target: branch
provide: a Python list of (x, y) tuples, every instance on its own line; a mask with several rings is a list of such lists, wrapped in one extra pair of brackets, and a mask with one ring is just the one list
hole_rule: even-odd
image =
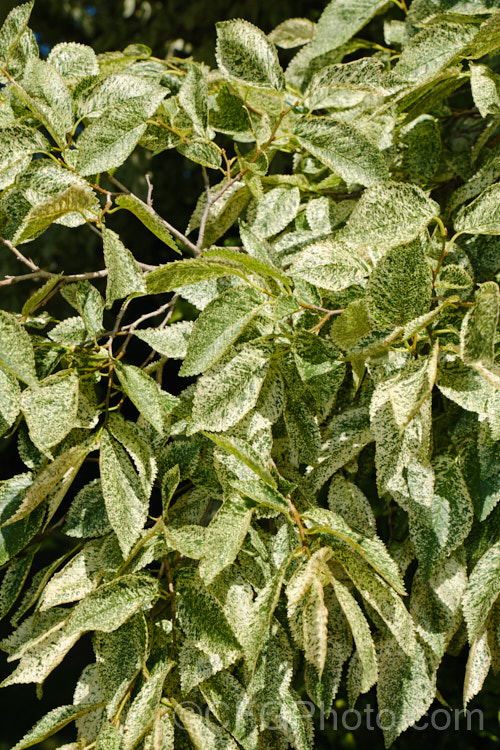
[[(167, 323), (171, 316), (174, 306), (178, 299), (179, 295), (175, 294), (169, 301), (160, 307), (153, 311), (145, 314), (141, 316), (133, 322), (122, 328), (123, 331), (127, 330), (128, 334), (125, 340), (119, 350), (116, 358), (122, 358), (135, 330), (142, 322), (158, 315), (167, 310), (170, 310), (160, 327), (161, 328)], [(118, 331), (118, 328), (114, 333), (112, 337), (114, 337)]]
[(293, 519), (298, 529), (303, 551), (310, 557), (311, 553), (309, 548), (305, 531), (301, 518), (297, 510), (290, 497), (288, 496), (286, 499), (288, 505)]
[(11, 250), (18, 260), (24, 264), (33, 271), (40, 271), (40, 268), (31, 260), (27, 258), (8, 240), (0, 236), (0, 241), (7, 247)]
[[(10, 241), (0, 237), (0, 242), (10, 249), (18, 260), (32, 269), (31, 273), (15, 276), (7, 275), (0, 282), (0, 286), (6, 286), (28, 280), (42, 279), (49, 279), (59, 275), (40, 268), (31, 260), (25, 257)], [(103, 278), (108, 275), (108, 268), (97, 271), (83, 273), (63, 275), (60, 279), (61, 283), (64, 284), (75, 281)], [(140, 267), (147, 271), (153, 270), (157, 267), (139, 263)]]
[(127, 299), (122, 305), (116, 318), (114, 326), (110, 336), (106, 344), (106, 348), (107, 348), (111, 359), (113, 359), (113, 353), (112, 349), (113, 341), (120, 328), (122, 320), (129, 304), (131, 303), (131, 299)]

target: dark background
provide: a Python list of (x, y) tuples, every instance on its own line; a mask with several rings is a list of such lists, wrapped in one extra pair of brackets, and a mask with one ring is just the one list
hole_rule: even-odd
[[(149, 45), (157, 57), (172, 54), (183, 57), (190, 56), (214, 65), (215, 21), (241, 17), (253, 22), (267, 33), (287, 17), (304, 16), (316, 21), (327, 3), (320, 0), (130, 0), (37, 0), (30, 25), (37, 35), (43, 57), (60, 41), (74, 41), (89, 44), (98, 52), (121, 49), (135, 41)], [(143, 198), (147, 190), (144, 174), (149, 173), (154, 185), (155, 210), (183, 230), (203, 186), (199, 168), (172, 150), (153, 158), (144, 152), (134, 154), (118, 173), (119, 179)], [(41, 701), (37, 700), (34, 686), (13, 686), (0, 693), (0, 750), (10, 750), (18, 739), (49, 709), (72, 702), (73, 688), (84, 665), (93, 659), (90, 638), (82, 639), (47, 680)], [(409, 730), (392, 746), (398, 750), (418, 748), (431, 744), (439, 750), (467, 750), (480, 747), (488, 750), (499, 745), (500, 693), (499, 681), (490, 676), (480, 697), (470, 704), (469, 709), (480, 708), (485, 714), (485, 730), (478, 733), (476, 720), (473, 731)], [(102, 254), (99, 239), (84, 227), (77, 232), (54, 226), (28, 248), (37, 263), (50, 270), (79, 272), (102, 267)], [(360, 729), (351, 733), (341, 727), (341, 716), (346, 707), (345, 696), (342, 690), (336, 705), (340, 730), (332, 731), (332, 720), (326, 721), (325, 729), (316, 733), (315, 748), (371, 748), (383, 749), (382, 732)], [(127, 239), (127, 244), (139, 260), (153, 264), (173, 259), (168, 250), (151, 235), (143, 232), (139, 223), (126, 212), (120, 212), (109, 225)], [(440, 692), (453, 709), (460, 709), (466, 658), (465, 654), (458, 658), (445, 657), (439, 673)], [(17, 456), (15, 440), (0, 439), (0, 480), (24, 469)], [(0, 308), (19, 310), (31, 289), (19, 285), (0, 289)], [(66, 546), (63, 535), (49, 541), (36, 566), (42, 567)], [(19, 265), (6, 249), (0, 249), (0, 275), (20, 273)], [(44, 750), (50, 750), (74, 739), (73, 729), (69, 729), (39, 746)], [(376, 20), (362, 33), (365, 38), (380, 38), (380, 20)], [(362, 712), (367, 704), (376, 709), (375, 691), (371, 691), (356, 707)], [(0, 0), (0, 24), (17, 2)], [(167, 373), (167, 389), (176, 392), (175, 372)], [(58, 304), (49, 311), (56, 315), (72, 314)], [(1, 656), (0, 678), (12, 670)], [(9, 624), (0, 625), (0, 637), (9, 632)], [(285, 63), (292, 51), (282, 56)], [(396, 8), (395, 17), (402, 17)]]

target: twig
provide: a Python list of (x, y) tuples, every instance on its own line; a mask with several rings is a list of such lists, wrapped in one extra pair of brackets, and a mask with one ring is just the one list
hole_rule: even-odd
[[(167, 324), (172, 316), (175, 305), (180, 295), (176, 294), (170, 299), (169, 308), (163, 320), (156, 329), (158, 330), (163, 329)], [(156, 381), (161, 384), (164, 365), (168, 359), (167, 357), (162, 357), (156, 374)], [(155, 354), (154, 349), (139, 367), (142, 369), (154, 358)]]
[[(166, 220), (156, 212), (155, 213), (167, 229), (184, 244), (195, 254), (198, 252), (195, 244)], [(106, 172), (105, 175), (110, 182), (121, 190), (123, 194), (133, 195), (133, 193), (113, 176)]]
[(170, 564), (166, 555), (164, 558), (166, 565), (167, 576), (169, 593), (171, 594), (171, 604), (172, 638), (172, 650), (176, 650), (175, 619), (176, 621), (176, 596), (174, 587), (173, 582), (173, 578), (171, 569)]
[(286, 500), (290, 510), (293, 519), (298, 529), (303, 551), (310, 557), (311, 553), (308, 544), (306, 535), (302, 521), (298, 512), (290, 497), (287, 496)]
[[(249, 170), (251, 165), (256, 162), (260, 155), (266, 151), (267, 149), (276, 138), (276, 134), (285, 116), (300, 103), (298, 101), (286, 109), (282, 110), (268, 139), (263, 145), (258, 147), (255, 153), (246, 166), (235, 175), (228, 180), (214, 196), (210, 196), (209, 189), (209, 184), (207, 188), (208, 177), (206, 177), (206, 171), (204, 167), (204, 176), (207, 193), (207, 203), (200, 224), (198, 239), (196, 247), (196, 254), (199, 254), (202, 248), (206, 224), (211, 207), (221, 198), (230, 187), (241, 180)], [(228, 163), (226, 156), (226, 165)]]
[(114, 326), (110, 336), (106, 345), (111, 359), (113, 359), (113, 354), (112, 347), (113, 341), (120, 328), (122, 320), (131, 300), (127, 299), (123, 304), (116, 318)]
[(440, 230), (442, 242), (442, 251), (436, 267), (433, 271), (433, 286), (439, 271), (446, 256), (448, 251), (447, 242), (447, 238), (448, 234), (447, 229), (439, 217), (436, 217), (435, 219), (437, 223)]
[[(163, 312), (174, 306), (178, 299), (178, 295), (176, 294), (165, 304), (153, 311), (145, 314), (141, 316), (136, 320), (126, 326), (124, 326), (122, 330), (127, 330), (128, 334), (119, 350), (116, 357), (122, 358), (136, 328), (143, 322), (162, 313)], [(172, 313), (170, 310), (170, 315), (164, 320), (163, 326), (167, 323)]]
[(7, 247), (11, 250), (11, 252), (15, 255), (17, 259), (33, 271), (40, 271), (40, 268), (32, 260), (27, 258), (8, 240), (0, 236), (0, 241)]
[(329, 315), (337, 314), (341, 314), (345, 309), (330, 310), (319, 306), (313, 305), (306, 303), (298, 302), (299, 306), (305, 309), (308, 309), (317, 312), (322, 312)]
[(323, 325), (329, 320), (331, 316), (343, 313), (345, 309), (339, 309), (333, 310), (327, 312), (321, 320), (314, 326), (309, 331), (315, 333), (319, 332)]
[[(0, 282), (0, 287), (7, 286), (24, 281), (40, 279), (49, 279), (58, 275), (47, 271), (40, 269), (31, 273), (17, 276), (7, 276), (2, 280)], [(108, 269), (104, 269), (92, 272), (77, 274), (71, 274), (61, 277), (61, 283), (66, 284), (74, 281), (98, 279), (106, 277), (108, 274)]]
[(153, 206), (153, 201), (152, 197), (153, 189), (153, 185), (148, 174), (146, 174), (145, 177), (146, 182), (148, 186), (147, 205), (152, 208)]

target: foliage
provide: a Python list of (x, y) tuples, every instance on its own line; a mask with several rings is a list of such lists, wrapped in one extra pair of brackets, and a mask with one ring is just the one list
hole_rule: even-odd
[[(498, 167), (500, 13), (491, 2), (461, 3), (414, 1), (405, 22), (389, 15), (377, 44), (356, 36), (388, 3), (331, 0), (317, 24), (293, 18), (268, 36), (244, 19), (217, 24), (217, 69), (188, 60), (157, 59), (145, 45), (97, 55), (88, 46), (61, 43), (42, 61), (29, 23), (32, 1), (13, 10), (0, 30), (1, 243), (27, 270), (0, 280), (0, 288), (33, 280), (38, 286), (16, 314), (0, 310), (0, 426), (4, 435), (16, 434), (25, 471), (0, 482), (1, 615), (10, 615), (14, 630), (1, 644), (16, 667), (3, 684), (43, 683), (85, 633), (91, 635), (95, 658), (80, 676), (72, 703), (50, 711), (15, 747), (23, 750), (75, 722), (78, 748), (297, 748), (313, 748), (311, 717), (303, 709), (304, 694), (328, 715), (346, 667), (350, 704), (376, 684), (379, 710), (391, 711), (395, 721), (384, 731), (387, 746), (427, 711), (435, 697), (442, 656), (470, 647), (464, 686), (464, 705), (479, 692), (490, 669), (500, 670), (499, 622), (500, 372), (498, 361), (499, 252)], [(114, 172), (143, 148), (158, 155), (174, 149), (200, 168), (205, 184), (185, 232), (158, 212), (152, 188), (145, 202), (129, 191)], [(102, 242), (104, 268), (69, 274), (37, 264), (37, 238), (55, 223), (73, 230), (89, 224)], [(113, 229), (116, 212), (130, 212), (155, 239), (161, 264), (149, 264)], [(37, 556), (61, 527), (65, 552), (41, 568)], [(181, 359), (179, 392), (165, 386), (165, 364)], [(48, 312), (57, 294), (73, 309), (61, 320)], [(300, 49), (283, 71), (276, 46)], [(183, 300), (199, 311), (195, 321), (179, 319)]]

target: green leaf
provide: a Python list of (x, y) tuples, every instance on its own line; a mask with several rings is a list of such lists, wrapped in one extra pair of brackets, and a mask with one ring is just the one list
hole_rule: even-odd
[(145, 342), (154, 350), (163, 356), (174, 359), (184, 359), (186, 355), (188, 342), (193, 328), (193, 321), (184, 320), (169, 325), (164, 328), (152, 328), (135, 330), (134, 335), (141, 340)]
[(110, 523), (117, 535), (120, 546), (124, 554), (128, 554), (133, 545), (138, 539), (147, 519), (149, 503), (142, 484), (123, 448), (109, 435), (107, 431), (103, 431), (100, 441), (100, 460), (102, 492), (104, 497), (107, 515)]
[(112, 724), (103, 724), (99, 732), (95, 746), (96, 750), (122, 750), (122, 736), (116, 726)]
[[(242, 182), (235, 182), (228, 187), (225, 179), (220, 183), (212, 186), (209, 191), (212, 203), (208, 210), (205, 226), (203, 246), (208, 247), (213, 244), (228, 231), (241, 214), (250, 197), (249, 188)], [(203, 191), (189, 222), (187, 233), (199, 228), (207, 207), (207, 191)], [(224, 193), (214, 201), (219, 194), (224, 187)]]
[(377, 537), (365, 537), (349, 527), (342, 517), (329, 510), (321, 508), (316, 508), (307, 512), (302, 516), (309, 524), (309, 529), (311, 533), (325, 532), (334, 536), (345, 543), (347, 549), (353, 550), (395, 589), (399, 594), (405, 596), (406, 590), (398, 566), (388, 552), (383, 542)]
[(199, 575), (208, 586), (222, 570), (235, 561), (246, 536), (251, 520), (253, 509), (249, 508), (241, 498), (236, 494), (227, 498), (218, 512), (207, 528), (205, 539), (204, 553), (199, 566)]
[(45, 298), (57, 285), (64, 273), (60, 273), (50, 278), (32, 294), (24, 304), (21, 311), (23, 318), (29, 317), (31, 311), (41, 303)]
[(458, 359), (439, 367), (437, 385), (444, 396), (458, 404), (463, 408), (481, 414), (486, 413), (487, 403), (494, 391), (493, 386), (483, 377), (471, 367), (465, 367)]
[(115, 300), (124, 298), (130, 295), (140, 295), (146, 293), (146, 283), (143, 273), (137, 264), (132, 254), (123, 244), (115, 232), (104, 227), (102, 228), (103, 237), (104, 260), (108, 270), (108, 279), (106, 291), (106, 308), (110, 308)]
[(212, 301), (201, 313), (195, 322), (188, 344), (186, 357), (179, 373), (182, 377), (196, 375), (206, 370), (219, 361), (252, 320), (262, 309), (262, 301), (258, 293), (251, 289), (231, 289)]
[(467, 584), (467, 573), (462, 553), (460, 549), (456, 555), (451, 555), (437, 567), (429, 579), (425, 580), (419, 567), (412, 582), (410, 610), (415, 622), (417, 633), (420, 637), (432, 650), (438, 661), (442, 658), (449, 643), (462, 621), (461, 600)]
[(480, 285), (476, 298), (476, 303), (467, 313), (462, 323), (461, 336), (461, 358), (465, 364), (479, 363), (487, 367), (494, 365), (496, 335), (499, 313), (499, 288), (495, 282), (490, 281)]
[(28, 575), (33, 561), (34, 553), (32, 552), (13, 560), (4, 575), (0, 589), (0, 619), (3, 619), (15, 602), (20, 593)]
[(366, 186), (370, 186), (389, 179), (389, 172), (384, 157), (375, 145), (353, 126), (333, 117), (316, 117), (300, 119), (295, 126), (294, 132), (301, 146), (316, 157), (349, 184), (360, 184)]
[(386, 4), (381, 0), (331, 0), (323, 12), (317, 24), (315, 37), (311, 45), (314, 55), (317, 56), (337, 49), (343, 45), (369, 22)]
[(378, 325), (402, 325), (428, 312), (430, 308), (432, 289), (432, 271), (426, 259), (420, 239), (411, 243), (390, 249), (387, 253), (377, 264), (370, 277), (367, 287), (367, 298), (369, 314)]
[(250, 480), (242, 481), (236, 480), (232, 482), (232, 486), (240, 492), (244, 496), (252, 500), (260, 506), (266, 507), (284, 513), (288, 518), (289, 512), (289, 507), (284, 496), (267, 483), (265, 484), (256, 480)]
[(490, 547), (479, 560), (470, 575), (468, 585), (462, 601), (463, 611), (469, 638), (471, 645), (478, 636), (496, 599), (500, 594), (500, 541)]
[(208, 122), (208, 94), (205, 76), (200, 66), (196, 65), (192, 65), (189, 69), (182, 83), (178, 96), (179, 102), (183, 108), (191, 118), (195, 131), (198, 135), (203, 136), (207, 134)]
[(203, 433), (217, 445), (241, 461), (260, 477), (265, 483), (273, 487), (276, 483), (263, 457), (258, 454), (254, 448), (245, 441), (240, 438), (229, 435), (220, 435), (207, 432)]
[(351, 528), (361, 534), (368, 536), (372, 536), (376, 530), (376, 522), (374, 514), (370, 504), (368, 500), (359, 487), (353, 483), (348, 481), (341, 475), (333, 476), (330, 482), (328, 493), (328, 502), (329, 508), (332, 512), (341, 516)]
[(482, 117), (486, 117), (489, 114), (500, 115), (500, 76), (488, 67), (480, 64), (474, 65), (470, 64), (471, 76), (471, 86), (474, 102)]
[(181, 704), (172, 699), (172, 703), (175, 713), (182, 723), (186, 730), (194, 747), (197, 750), (237, 750), (237, 745), (222, 727), (213, 723), (206, 717), (196, 712), (190, 710)]
[(108, 415), (108, 428), (113, 437), (122, 444), (134, 462), (140, 481), (142, 485), (145, 497), (149, 497), (151, 493), (153, 485), (157, 472), (157, 462), (150, 443), (145, 432), (135, 423), (124, 419), (120, 412), (115, 412)]
[(382, 723), (386, 748), (390, 747), (394, 741), (400, 734), (419, 720), (429, 708), (434, 700), (436, 688), (435, 681), (435, 674), (427, 657), (423, 646), (417, 642), (414, 655), (410, 656), (404, 652), (393, 638), (386, 638), (381, 642), (379, 654), (379, 678), (377, 688), (377, 701), (380, 714), (384, 711), (391, 717), (391, 722)]
[(467, 662), (464, 682), (463, 703), (465, 709), (473, 697), (480, 691), (489, 672), (492, 661), (492, 656), (489, 644), (488, 631), (483, 629), (470, 647), (469, 656)]
[(345, 376), (345, 365), (341, 360), (342, 355), (335, 345), (326, 340), (307, 332), (299, 332), (295, 339), (294, 346), (294, 358), (296, 367), (301, 379), (309, 389), (319, 405), (326, 405), (338, 390)]
[(29, 385), (35, 384), (37, 380), (34, 355), (31, 341), (29, 335), (17, 320), (15, 316), (0, 309), (0, 365), (21, 380)]
[(67, 564), (51, 577), (44, 589), (38, 603), (38, 607), (40, 611), (71, 602), (78, 601), (96, 588), (102, 575), (99, 570), (101, 545), (99, 541), (90, 541)]
[(74, 498), (66, 516), (62, 532), (68, 536), (85, 538), (102, 536), (111, 530), (101, 486), (101, 480), (97, 479), (92, 481), (83, 487)]
[(429, 577), (436, 565), (466, 540), (472, 526), (473, 516), (472, 500), (459, 467), (449, 456), (439, 456), (432, 462), (435, 474), (434, 491), (430, 506), (411, 515), (410, 527), (413, 544), (424, 573)]
[(157, 598), (159, 593), (159, 586), (157, 580), (144, 573), (138, 573), (123, 576), (101, 586), (91, 593), (74, 608), (68, 621), (68, 634), (96, 630), (108, 633), (117, 629), (142, 607), (150, 607)]
[(211, 432), (222, 432), (238, 423), (256, 404), (269, 367), (268, 355), (263, 351), (255, 347), (246, 346), (228, 361), (216, 366), (202, 376), (198, 382), (193, 403), (192, 430), (207, 430)]
[(307, 662), (315, 667), (320, 677), (324, 670), (327, 654), (327, 638), (328, 610), (325, 606), (323, 588), (322, 584), (318, 579), (314, 579), (305, 597), (303, 605), (304, 651)]
[(362, 281), (367, 275), (367, 271), (360, 258), (355, 255), (348, 246), (335, 240), (328, 239), (314, 242), (301, 251), (294, 255), (289, 271), (291, 276), (307, 281), (311, 284), (330, 291), (340, 291)]
[(252, 220), (250, 226), (251, 231), (259, 238), (268, 238), (273, 236), (284, 230), (289, 223), (294, 220), (298, 212), (300, 201), (300, 192), (298, 188), (294, 187), (290, 189), (278, 187), (271, 190), (264, 194), (257, 202), (255, 210), (255, 215)]
[(321, 677), (314, 666), (306, 663), (304, 674), (304, 681), (307, 694), (324, 713), (327, 718), (330, 714), (331, 708), (340, 686), (343, 665), (352, 652), (351, 638), (327, 637), (327, 652), (325, 664)]
[(58, 732), (68, 724), (96, 708), (96, 705), (91, 704), (87, 704), (82, 706), (66, 705), (52, 710), (41, 719), (14, 747), (13, 750), (22, 750), (36, 744)]
[(0, 128), (0, 142), (3, 152), (0, 158), (0, 188), (4, 189), (13, 183), (17, 175), (23, 173), (30, 164), (32, 155), (38, 152), (47, 151), (51, 148), (49, 143), (41, 133), (34, 128), (21, 124), (8, 125)]
[(5, 526), (4, 523), (10, 519), (18, 509), (28, 488), (32, 483), (32, 475), (27, 473), (14, 476), (0, 483), (0, 565), (4, 564), (26, 546), (37, 532), (42, 522), (44, 514), (44, 509), (40, 507), (27, 517), (15, 523)]
[[(9, 658), (21, 660), (17, 667), (1, 685), (5, 687), (10, 685), (33, 683), (41, 684), (60, 663), (79, 638), (79, 634), (68, 635), (66, 630), (67, 610), (60, 608), (54, 608), (45, 613), (40, 613), (26, 619), (16, 632), (13, 638), (17, 636), (22, 640), (14, 648)], [(30, 601), (29, 606), (34, 602)]]
[(188, 524), (177, 527), (168, 525), (163, 532), (168, 545), (173, 549), (179, 552), (182, 556), (194, 559), (201, 559), (205, 550), (205, 543), (206, 531), (205, 527), (195, 524)]
[(314, 730), (310, 713), (306, 709), (298, 694), (289, 688), (282, 697), (278, 719), (286, 732), (286, 736), (297, 750), (313, 750), (313, 742)]
[(430, 79), (443, 69), (457, 60), (464, 54), (468, 43), (474, 38), (476, 31), (475, 25), (464, 25), (443, 21), (423, 29), (410, 40), (404, 47), (400, 58), (393, 70), (395, 75), (409, 82), (420, 82)]
[(350, 350), (365, 334), (370, 332), (372, 325), (369, 319), (367, 305), (365, 299), (360, 299), (350, 302), (341, 315), (335, 317), (330, 329), (330, 335), (332, 339), (341, 349)]
[(402, 183), (385, 183), (365, 190), (347, 222), (347, 226), (338, 233), (337, 238), (357, 247), (369, 245), (378, 245), (382, 247), (392, 247), (407, 243), (413, 240), (422, 232), (432, 219), (439, 215), (440, 209), (436, 202), (428, 198), (422, 190), (414, 185)]
[(178, 464), (166, 471), (162, 479), (161, 487), (162, 501), (162, 506), (164, 515), (167, 515), (169, 506), (175, 492), (180, 482), (180, 473), (179, 466)]
[(9, 373), (0, 368), (0, 435), (6, 432), (13, 424), (20, 411), (21, 405), (21, 392), (18, 381)]
[(479, 234), (496, 235), (500, 234), (500, 184), (495, 184), (488, 188), (477, 198), (469, 204), (461, 209), (454, 221), (454, 227), (457, 232), (472, 234)]
[(189, 259), (181, 261), (175, 261), (159, 267), (147, 275), (146, 280), (148, 294), (157, 294), (174, 290), (185, 285), (193, 284), (210, 279), (215, 279), (231, 275), (241, 275), (241, 271), (229, 265), (213, 262), (207, 262), (203, 258), (198, 259)]
[(79, 312), (85, 324), (85, 328), (91, 336), (98, 334), (103, 330), (103, 319), (104, 305), (102, 297), (96, 288), (87, 280), (83, 280), (72, 284), (67, 284), (63, 287), (61, 292), (63, 297)]
[(86, 457), (90, 451), (89, 447), (76, 445), (61, 453), (40, 472), (29, 488), (21, 504), (14, 514), (4, 524), (9, 525), (29, 515), (49, 496), (52, 507), (56, 508), (65, 495)]
[(500, 47), (500, 18), (498, 13), (494, 13), (482, 23), (480, 27), (472, 41), (468, 46), (465, 54), (472, 59), (476, 59), (484, 56)]
[(340, 605), (349, 624), (356, 647), (358, 657), (361, 665), (362, 673), (360, 689), (362, 693), (367, 692), (377, 681), (378, 673), (377, 658), (374, 644), (368, 623), (358, 603), (347, 587), (332, 575), (331, 582)]
[(142, 370), (138, 367), (123, 364), (121, 361), (115, 361), (115, 367), (116, 373), (125, 392), (135, 406), (144, 417), (160, 434), (163, 432), (163, 413), (160, 388), (154, 380)]
[(287, 389), (285, 392), (284, 417), (287, 433), (292, 447), (302, 461), (312, 465), (316, 462), (321, 446), (321, 436), (315, 415), (308, 403), (296, 393), (290, 393)]
[(50, 453), (50, 448), (60, 443), (75, 426), (78, 407), (79, 381), (77, 373), (69, 371), (63, 371), (42, 380), (37, 384), (30, 386), (23, 391), (21, 398), (21, 407), (27, 423), (31, 440), (42, 453)]
[(148, 638), (147, 625), (143, 614), (137, 613), (116, 629), (110, 633), (96, 632), (93, 639), (99, 678), (104, 696), (106, 700), (106, 713), (109, 719), (113, 718), (128, 689), (146, 661)]
[(97, 216), (95, 193), (80, 185), (74, 184), (61, 193), (34, 207), (29, 211), (23, 220), (23, 226), (16, 236), (16, 242), (22, 243), (38, 235), (66, 215), (76, 213), (81, 215), (84, 219)]
[(369, 567), (352, 554), (342, 552), (340, 556), (341, 563), (361, 595), (370, 606), (380, 616), (394, 636), (402, 649), (407, 655), (411, 656), (415, 653), (416, 641), (413, 621), (398, 593)]
[(148, 229), (157, 237), (169, 247), (180, 254), (180, 251), (175, 241), (163, 220), (151, 207), (132, 194), (118, 196), (115, 200), (115, 203), (122, 208), (127, 210), (136, 216), (143, 224)]
[(150, 96), (140, 97), (122, 103), (106, 111), (97, 119), (89, 124), (77, 139), (76, 162), (75, 166), (79, 174), (86, 176), (103, 172), (120, 166), (132, 152), (147, 128), (147, 119), (152, 116), (162, 100), (164, 95), (161, 91)]
[(407, 147), (403, 157), (404, 166), (410, 176), (420, 181), (424, 181), (432, 179), (438, 167), (442, 149), (440, 132), (438, 122), (435, 118), (428, 115), (421, 115), (401, 130), (402, 138)]
[(234, 663), (240, 654), (240, 645), (228, 622), (220, 604), (201, 581), (195, 570), (184, 568), (178, 572), (175, 582), (175, 587), (177, 595), (177, 611), (180, 624), (185, 633), (195, 644), (199, 648), (208, 655), (215, 655), (222, 660), (225, 668)]
[(7, 16), (0, 30), (0, 60), (9, 68), (9, 59), (14, 52), (16, 47), (21, 40), (27, 29), (27, 27), (34, 4), (34, 0), (29, 2), (19, 5), (11, 10)]
[(283, 72), (280, 66), (276, 49), (262, 31), (247, 21), (240, 19), (216, 23), (217, 35), (217, 50), (216, 55), (218, 66), (227, 76), (244, 82), (253, 86), (274, 89), (281, 91), (284, 87), (284, 79)]
[(348, 409), (331, 420), (322, 448), (321, 461), (317, 467), (312, 470), (308, 477), (308, 485), (315, 494), (333, 474), (345, 465), (361, 451), (363, 447), (373, 440), (373, 435), (370, 430), (368, 416), (365, 408)]
[(134, 699), (128, 711), (123, 730), (123, 744), (124, 750), (128, 750), (136, 746), (139, 741), (147, 731), (153, 720), (156, 712), (159, 706), (162, 695), (163, 684), (169, 671), (173, 667), (173, 662), (159, 662), (152, 671), (148, 679)]
[(258, 744), (258, 727), (254, 709), (251, 703), (250, 697), (241, 684), (231, 673), (224, 671), (211, 677), (200, 685), (200, 689), (211, 711), (219, 722), (239, 743), (246, 750), (257, 750)]
[(316, 26), (313, 22), (306, 18), (290, 18), (279, 24), (268, 36), (271, 42), (284, 49), (290, 49), (305, 44), (313, 39), (315, 32)]
[(126, 104), (140, 112), (153, 114), (157, 106), (156, 102), (165, 96), (166, 90), (153, 79), (159, 77), (157, 69), (153, 73), (154, 78), (150, 78), (148, 74), (140, 75), (138, 69), (133, 73), (131, 67), (132, 57), (124, 56), (113, 71), (113, 65), (102, 61), (104, 76), (89, 89), (84, 82), (80, 90), (76, 89), (78, 112), (78, 116), (94, 121), (105, 113), (109, 114), (122, 105)]
[(262, 649), (278, 603), (286, 572), (291, 560), (291, 555), (282, 562), (280, 567), (266, 585), (259, 593), (253, 604), (249, 622), (244, 637), (243, 647), (248, 667), (251, 673), (255, 670), (258, 658)]
[[(218, 262), (232, 266), (234, 266), (234, 273), (238, 273), (244, 278), (248, 277), (248, 272), (259, 275), (265, 278), (269, 277), (277, 280), (286, 285), (290, 284), (289, 278), (276, 267), (272, 263), (270, 258), (263, 252), (260, 257), (254, 257), (250, 254), (246, 254), (229, 248), (215, 248), (204, 251), (203, 256), (211, 262)], [(263, 240), (253, 235), (252, 235), (248, 229), (243, 230), (243, 235), (247, 241), (246, 248), (250, 253), (248, 240), (252, 236), (255, 243), (258, 243), (262, 248)]]
[(91, 76), (95, 76), (99, 75), (99, 68), (97, 56), (92, 48), (86, 45), (73, 42), (62, 42), (52, 47), (48, 56), (47, 61), (54, 66), (61, 76), (66, 79), (70, 85)]
[(14, 91), (33, 114), (45, 127), (63, 151), (67, 148), (66, 136), (73, 129), (74, 107), (70, 91), (64, 79), (50, 63), (36, 58), (30, 58), (27, 63), (24, 72), (22, 89), (18, 84), (14, 84)]

